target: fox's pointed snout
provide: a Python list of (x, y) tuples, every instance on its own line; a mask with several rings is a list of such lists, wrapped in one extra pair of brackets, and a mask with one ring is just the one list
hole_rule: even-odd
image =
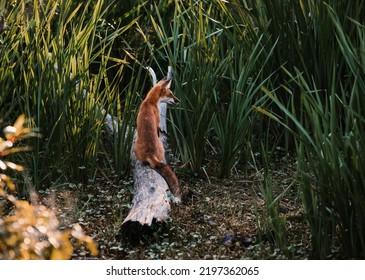
[(180, 101), (178, 98), (174, 97), (173, 98), (169, 98), (166, 100), (164, 100), (164, 102), (169, 104), (172, 105), (177, 105), (181, 102)]
[(176, 105), (180, 103), (180, 101), (176, 96), (171, 93), (172, 94), (168, 94), (170, 95), (160, 97), (159, 102), (163, 102), (171, 105)]
[(175, 95), (173, 99), (175, 105), (177, 105), (181, 102), (180, 101)]

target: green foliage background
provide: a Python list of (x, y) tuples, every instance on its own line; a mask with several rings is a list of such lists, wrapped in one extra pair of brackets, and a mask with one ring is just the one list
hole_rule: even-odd
[[(2, 124), (12, 122), (19, 113), (26, 113), (44, 137), (34, 140), (32, 157), (23, 157), (24, 164), (31, 168), (34, 184), (39, 188), (68, 181), (93, 181), (100, 166), (106, 164), (120, 174), (128, 176), (130, 144), (138, 106), (151, 84), (145, 67), (152, 66), (161, 78), (170, 64), (174, 70), (174, 92), (182, 101), (180, 107), (171, 111), (170, 124), (176, 155), (183, 165), (199, 174), (214, 150), (218, 158), (221, 177), (226, 177), (239, 164), (244, 165), (253, 149), (268, 152), (280, 144), (298, 158), (298, 179), (306, 220), (311, 230), (313, 258), (326, 258), (336, 246), (345, 258), (364, 258), (365, 240), (365, 191), (363, 170), (365, 165), (364, 141), (365, 105), (365, 18), (364, 1), (285, 1), (234, 0), (230, 1), (123, 1), (93, 0), (85, 1), (57, 0), (35, 1), (2, 1), (0, 6), (9, 29), (1, 33), (0, 60), (0, 114)], [(103, 121), (105, 113), (101, 108), (120, 119), (119, 136), (114, 138), (112, 145), (113, 152), (109, 152), (103, 139)], [(269, 224), (280, 238), (276, 245), (285, 251), (285, 221), (280, 220), (276, 208), (269, 206)], [(270, 196), (270, 181), (268, 176), (264, 186), (268, 191), (265, 198), (268, 205), (280, 198)], [(106, 154), (110, 161), (100, 160), (100, 156)]]

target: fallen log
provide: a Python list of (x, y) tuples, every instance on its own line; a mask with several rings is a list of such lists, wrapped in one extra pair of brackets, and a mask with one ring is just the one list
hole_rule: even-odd
[[(142, 164), (136, 157), (134, 151), (134, 145), (137, 138), (137, 133), (135, 133), (131, 151), (131, 161), (133, 173), (135, 192), (133, 197), (132, 206), (127, 216), (123, 222), (123, 224), (130, 222), (136, 222), (142, 225), (150, 226), (155, 219), (158, 222), (165, 220), (169, 217), (170, 205), (173, 197), (165, 180), (158, 172), (146, 165)], [(160, 139), (166, 151), (168, 150), (168, 142), (166, 120), (167, 104), (161, 103), (159, 107), (160, 115), (160, 126), (161, 128)], [(152, 68), (147, 68), (152, 76), (154, 86), (157, 82), (157, 78)], [(172, 77), (172, 70), (170, 66), (169, 68), (167, 76)]]

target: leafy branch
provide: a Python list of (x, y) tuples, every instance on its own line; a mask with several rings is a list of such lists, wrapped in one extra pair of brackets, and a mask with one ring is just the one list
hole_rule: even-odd
[(38, 204), (34, 205), (25, 200), (18, 200), (14, 195), (8, 194), (8, 191), (15, 191), (15, 186), (10, 177), (3, 172), (9, 168), (16, 171), (23, 171), (23, 166), (13, 163), (4, 159), (10, 154), (31, 150), (29, 147), (14, 147), (15, 142), (31, 137), (38, 136), (32, 128), (24, 127), (26, 119), (22, 114), (16, 121), (13, 126), (8, 126), (3, 130), (5, 138), (0, 138), (0, 168), (2, 173), (0, 173), (0, 204), (0, 214), (3, 215), (3, 206), (8, 200), (13, 206), (12, 215), (5, 215), (0, 218), (0, 259), (69, 259), (73, 252), (73, 245), (70, 238), (76, 239), (78, 243), (83, 243), (88, 248), (92, 255), (96, 256), (98, 252), (96, 244), (90, 236), (85, 235), (80, 225), (74, 224), (71, 230), (59, 231), (59, 222), (55, 213), (43, 205)]

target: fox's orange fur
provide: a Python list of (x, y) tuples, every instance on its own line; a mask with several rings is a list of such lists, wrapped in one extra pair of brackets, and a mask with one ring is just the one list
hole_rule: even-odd
[(181, 192), (178, 180), (175, 174), (165, 162), (165, 151), (162, 143), (159, 138), (160, 128), (160, 117), (158, 105), (161, 101), (170, 104), (178, 104), (179, 100), (172, 92), (170, 89), (170, 80), (165, 78), (159, 82), (151, 89), (142, 103), (137, 119), (137, 138), (134, 149), (137, 159), (141, 161), (145, 164), (149, 164), (154, 169), (161, 174), (168, 184), (171, 191), (174, 194), (176, 202), (181, 200)]

